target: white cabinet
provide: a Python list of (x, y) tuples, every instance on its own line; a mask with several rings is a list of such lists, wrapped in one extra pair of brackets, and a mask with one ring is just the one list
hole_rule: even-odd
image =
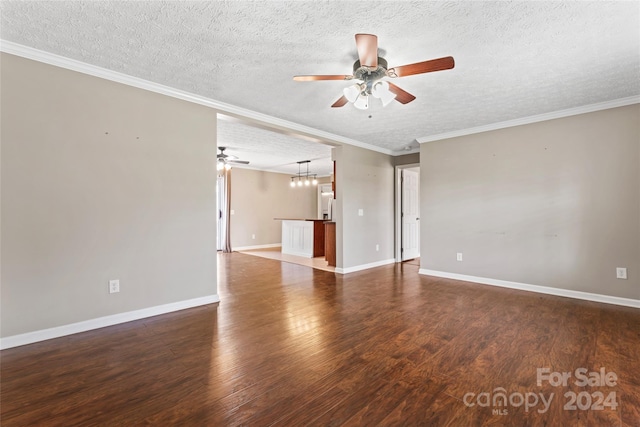
[(294, 220), (282, 220), (282, 253), (285, 254), (295, 255), (309, 258), (313, 258), (314, 246), (314, 221)]

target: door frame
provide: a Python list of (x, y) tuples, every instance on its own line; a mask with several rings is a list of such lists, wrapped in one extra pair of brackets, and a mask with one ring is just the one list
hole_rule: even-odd
[(406, 169), (420, 167), (420, 163), (411, 163), (413, 164), (399, 165), (395, 166), (395, 213), (394, 217), (395, 221), (395, 262), (402, 262), (401, 248), (402, 246), (402, 221), (401, 214), (402, 210), (401, 199), (401, 170)]
[(224, 214), (221, 197), (222, 199), (222, 177), (217, 175), (216, 176), (216, 233), (216, 245), (217, 251), (221, 251), (223, 249), (224, 245), (222, 241), (222, 223), (223, 225), (222, 216)]

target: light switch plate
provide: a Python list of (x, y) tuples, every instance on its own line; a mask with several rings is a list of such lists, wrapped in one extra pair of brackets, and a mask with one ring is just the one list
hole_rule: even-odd
[(358, 215), (361, 216), (363, 216), (363, 209), (359, 209), (358, 211)]

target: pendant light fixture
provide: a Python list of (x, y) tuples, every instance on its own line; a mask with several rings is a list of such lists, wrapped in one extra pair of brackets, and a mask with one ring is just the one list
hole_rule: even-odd
[[(303, 161), (297, 161), (299, 168), (297, 176), (292, 176), (291, 179), (290, 185), (292, 188), (298, 186), (298, 187), (316, 185), (318, 184), (317, 175), (309, 172), (309, 166), (310, 160)], [(302, 164), (306, 164), (306, 172), (301, 169)]]

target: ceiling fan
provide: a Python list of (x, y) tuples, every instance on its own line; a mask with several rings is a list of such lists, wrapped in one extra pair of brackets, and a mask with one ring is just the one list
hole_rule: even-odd
[(217, 155), (217, 170), (227, 169), (227, 170), (231, 169), (232, 164), (249, 164), (249, 161), (242, 160), (238, 160), (237, 156), (230, 155), (223, 153), (228, 147), (218, 147), (221, 153)]
[(413, 101), (416, 97), (392, 83), (381, 79), (385, 77), (394, 78), (450, 69), (454, 68), (454, 60), (451, 56), (400, 66), (389, 68), (385, 59), (378, 56), (378, 49), (377, 36), (370, 34), (356, 34), (355, 38), (359, 59), (353, 64), (353, 75), (302, 75), (294, 76), (294, 81), (339, 80), (355, 80), (356, 84), (349, 86), (343, 90), (344, 95), (330, 106), (334, 108), (343, 106), (348, 102), (352, 102), (358, 109), (367, 109), (369, 105), (369, 96), (379, 98), (385, 106), (394, 99), (403, 104)]

